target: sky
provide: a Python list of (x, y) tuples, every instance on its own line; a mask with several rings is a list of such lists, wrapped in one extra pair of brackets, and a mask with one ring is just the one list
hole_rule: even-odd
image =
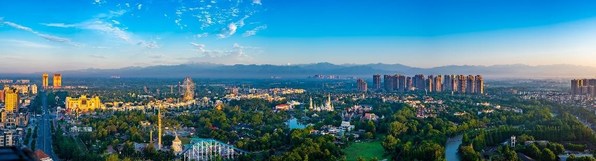
[(0, 73), (21, 73), (70, 70), (93, 68), (109, 69), (136, 66), (169, 65), (193, 63), (238, 64), (274, 64), (278, 65), (326, 62), (341, 64), (358, 64), (377, 63), (402, 64), (417, 67), (432, 67), (448, 65), (477, 65), (522, 64), (535, 65), (568, 64), (596, 67), (596, 5), (596, 1), (490, 0), (418, 0), (412, 1), (390, 0), (164, 0), (38, 0), (2, 0), (0, 4)]

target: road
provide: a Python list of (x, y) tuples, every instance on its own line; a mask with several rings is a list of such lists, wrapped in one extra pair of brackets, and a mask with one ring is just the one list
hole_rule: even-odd
[(58, 160), (58, 158), (55, 154), (52, 148), (52, 143), (51, 126), (50, 124), (54, 118), (51, 113), (48, 106), (47, 100), (47, 96), (45, 90), (40, 93), (42, 96), (42, 115), (37, 122), (38, 124), (38, 136), (36, 145), (37, 149), (39, 149), (43, 151), (47, 154), (54, 160)]

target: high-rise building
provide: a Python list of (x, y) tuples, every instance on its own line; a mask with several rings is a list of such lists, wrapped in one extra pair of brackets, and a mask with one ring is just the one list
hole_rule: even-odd
[(596, 86), (596, 79), (589, 79), (587, 83), (589, 86)]
[[(416, 75), (413, 77), (409, 77), (402, 75), (397, 74), (395, 75), (384, 75), (383, 80), (383, 88), (388, 92), (403, 92), (411, 90), (417, 90), (429, 92), (441, 92), (445, 91), (447, 92), (477, 94), (484, 94), (484, 81), (481, 75), (436, 75), (438, 76), (431, 75), (427, 77), (421, 74)], [(579, 89), (580, 93), (582, 91), (586, 91), (583, 93), (591, 93), (590, 87)], [(373, 75), (373, 81), (376, 79), (380, 80), (380, 75)], [(579, 80), (582, 81), (587, 82), (590, 80)], [(578, 80), (573, 80), (572, 83), (576, 82)], [(593, 83), (596, 84), (596, 78)], [(377, 84), (381, 84), (377, 82)]]
[(379, 74), (375, 74), (377, 75), (373, 75), (373, 85), (375, 90), (377, 90), (381, 89), (381, 79)]
[(476, 88), (475, 82), (476, 84), (475, 79), (476, 78), (472, 75), (469, 75), (468, 77), (467, 75), (467, 80), (466, 85), (467, 83), (466, 89), (466, 93), (471, 93), (469, 94), (475, 93), (475, 86)]
[(43, 73), (42, 76), (42, 88), (45, 89), (48, 87), (48, 82), (49, 84), (48, 79), (48, 75), (47, 73)]
[(391, 81), (392, 79), (391, 85), (392, 91), (397, 92), (399, 90), (398, 86), (399, 82), (399, 78), (398, 80), (399, 75), (397, 74), (395, 75), (393, 75)]
[(424, 75), (420, 74), (417, 75), (415, 75), (413, 79), (413, 83), (416, 89), (419, 90), (424, 90), (426, 87), (426, 83), (427, 85)]
[(443, 91), (452, 91), (451, 84), (451, 76), (449, 75), (444, 75), (443, 78), (444, 79), (443, 82)]
[(61, 74), (57, 73), (55, 75), (54, 73), (53, 80), (53, 88), (57, 89), (61, 88), (62, 84), (62, 79)]
[(5, 94), (4, 90), (0, 90), (0, 102), (4, 102), (5, 98)]
[(475, 86), (474, 90), (475, 92), (473, 93), (480, 94), (484, 94), (484, 81), (481, 75), (476, 75), (475, 78)]
[(407, 91), (407, 89), (406, 84), (407, 84), (406, 80), (406, 76), (402, 75), (398, 75), (400, 76), (396, 76), (398, 77), (396, 78), (398, 83), (397, 88), (399, 92), (403, 92)]
[(464, 75), (459, 75), (458, 78), (458, 92), (461, 93), (466, 93), (467, 89), (467, 77)]
[(571, 94), (576, 95), (586, 95), (594, 97), (596, 97), (596, 79), (575, 79), (571, 80)]
[(456, 92), (460, 91), (459, 90), (458, 88), (459, 80), (459, 76), (457, 75), (450, 75), (451, 79), (450, 77), (450, 87), (451, 91)]
[(31, 94), (35, 94), (33, 95), (37, 94), (38, 90), (38, 88), (36, 84), (34, 84), (30, 86), (30, 87)]
[(413, 87), (412, 77), (406, 77), (406, 91), (408, 91), (412, 89)]
[(78, 98), (66, 97), (66, 108), (71, 111), (84, 112), (86, 112), (92, 110), (103, 108), (103, 106), (99, 97), (97, 96), (96, 96), (89, 98), (88, 99), (86, 95), (83, 95)]
[(573, 79), (572, 81), (571, 79), (571, 92), (573, 95), (577, 95), (580, 93), (578, 92), (580, 87), (582, 86), (581, 83), (582, 80), (577, 79)]
[(385, 91), (390, 92), (392, 92), (394, 88), (393, 87), (393, 81), (394, 77), (390, 75), (384, 75), (384, 80), (383, 80)]
[(184, 83), (184, 87), (185, 89), (183, 97), (183, 101), (189, 101), (194, 100), (195, 84), (190, 77), (186, 77), (183, 82)]
[(18, 91), (14, 88), (5, 88), (4, 90), (5, 96), (4, 100), (5, 104), (5, 111), (10, 113), (14, 113), (18, 112), (19, 102), (19, 96)]
[(367, 83), (362, 79), (357, 79), (357, 87), (358, 91), (365, 92), (367, 91)]
[(425, 90), (429, 92), (433, 92), (434, 90), (434, 77), (433, 75), (429, 75), (428, 78), (427, 80), (426, 78)]
[(442, 92), (443, 90), (443, 80), (441, 75), (437, 75), (434, 79), (434, 87), (435, 87), (434, 91), (438, 92)]

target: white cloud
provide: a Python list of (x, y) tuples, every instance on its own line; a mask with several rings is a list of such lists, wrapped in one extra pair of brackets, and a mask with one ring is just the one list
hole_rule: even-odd
[(245, 25), (245, 21), (244, 23), (245, 19), (249, 18), (249, 16), (247, 15), (245, 16), (238, 21), (237, 24), (239, 25), (236, 25), (240, 28), (244, 26)]
[(13, 45), (14, 46), (30, 48), (54, 48), (56, 47), (46, 44), (45, 44), (34, 42), (22, 40), (6, 39), (4, 40), (0, 40), (1, 41), (7, 44)]
[(69, 43), (70, 41), (69, 39), (56, 36), (46, 34), (42, 34), (40, 33), (37, 35), (47, 40), (58, 42), (62, 42)]
[(210, 36), (209, 35), (209, 33), (205, 33), (207, 32), (201, 34), (197, 34), (196, 37), (198, 38), (202, 38)]
[(138, 10), (141, 10), (142, 8), (142, 4), (138, 4), (137, 7)]
[(69, 39), (52, 35), (41, 33), (32, 29), (28, 27), (24, 26), (11, 22), (0, 19), (0, 24), (4, 24), (14, 28), (20, 30), (24, 31), (29, 32), (47, 40), (55, 42), (59, 42), (69, 44), (69, 45), (80, 46), (80, 44), (74, 43)]
[(17, 29), (29, 32), (34, 32), (31, 28), (20, 25), (12, 22), (4, 21), (2, 22), (7, 25), (16, 29)]
[(227, 28), (222, 29), (221, 33), (219, 34), (218, 35), (219, 38), (226, 38), (231, 36), (235, 34), (238, 28), (238, 26), (234, 23), (230, 23), (227, 27)]
[(116, 27), (109, 23), (99, 20), (95, 20), (93, 21), (86, 22), (76, 25), (78, 29), (79, 28), (93, 30), (102, 32), (113, 36), (123, 41), (127, 42), (131, 42), (130, 34), (126, 32), (118, 27)]
[(156, 41), (148, 41), (134, 38), (133, 34), (117, 26), (121, 23), (116, 20), (109, 20), (107, 19), (115, 18), (124, 14), (127, 11), (122, 10), (120, 11), (111, 11), (107, 14), (101, 14), (92, 19), (79, 23), (74, 24), (54, 23), (46, 23), (42, 25), (54, 27), (71, 28), (76, 28), (90, 30), (102, 33), (118, 39), (124, 42), (144, 47), (149, 49), (160, 48)]
[(92, 3), (96, 5), (100, 5), (106, 3), (106, 1), (98, 0), (96, 0)]
[(66, 28), (74, 27), (76, 26), (71, 24), (57, 23), (43, 23), (41, 24), (47, 26), (51, 27), (55, 27)]
[(98, 14), (96, 17), (98, 19), (109, 19), (122, 16), (123, 15), (128, 11), (124, 10), (119, 10), (117, 11), (110, 11), (107, 13)]
[(258, 31), (266, 29), (268, 27), (265, 25), (261, 25), (263, 26), (259, 26), (251, 30), (246, 31), (243, 33), (243, 37), (248, 37), (256, 35), (256, 34)]
[(145, 48), (152, 49), (159, 48), (159, 46), (156, 41), (146, 41), (142, 40), (140, 41), (136, 44)]
[(261, 0), (253, 0), (253, 2), (252, 0), (253, 4), (262, 5)]
[(236, 43), (234, 43), (231, 49), (225, 49), (223, 50), (219, 49), (215, 50), (211, 49), (207, 49), (205, 44), (194, 43), (190, 43), (195, 47), (197, 52), (200, 56), (192, 58), (193, 62), (198, 62), (221, 63), (225, 64), (242, 63), (246, 63), (250, 62), (254, 59), (246, 53), (248, 51), (255, 51), (260, 49), (256, 47), (242, 46)]

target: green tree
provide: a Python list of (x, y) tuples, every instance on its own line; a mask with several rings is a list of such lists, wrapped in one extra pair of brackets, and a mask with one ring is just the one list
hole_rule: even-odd
[(541, 160), (546, 161), (556, 161), (558, 160), (556, 155), (549, 149), (548, 148), (544, 148), (542, 151), (542, 155)]
[(395, 153), (396, 153), (396, 149), (398, 145), (400, 142), (400, 140), (396, 138), (391, 135), (387, 135), (382, 143), (382, 145), (386, 152), (390, 154)]
[(389, 133), (394, 136), (397, 137), (401, 134), (407, 131), (407, 126), (399, 122), (395, 121), (389, 125)]

